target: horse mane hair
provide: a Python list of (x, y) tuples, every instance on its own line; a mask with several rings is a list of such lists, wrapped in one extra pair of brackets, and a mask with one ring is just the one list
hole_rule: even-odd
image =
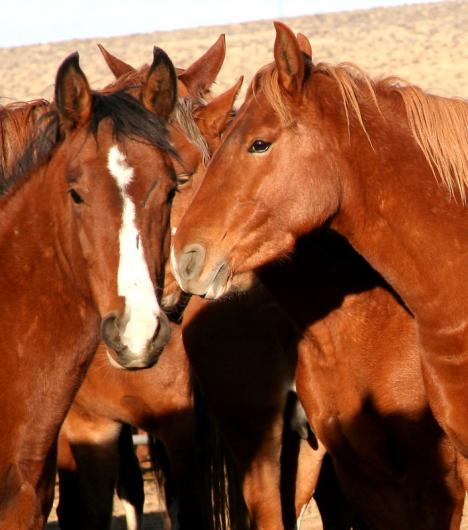
[(58, 140), (59, 134), (59, 123), (57, 114), (51, 112), (52, 106), (48, 101), (41, 99), (28, 102), (16, 102), (0, 108), (0, 195), (6, 193), (10, 187), (26, 173), (40, 166), (50, 155)]
[[(0, 109), (0, 195), (8, 192), (16, 182), (25, 177), (49, 160), (58, 145), (62, 143), (64, 135), (60, 128), (60, 117), (55, 105), (43, 100), (33, 102), (13, 103)], [(168, 139), (166, 124), (156, 115), (145, 108), (139, 101), (124, 90), (111, 93), (101, 92), (93, 92), (93, 107), (88, 129), (96, 138), (99, 125), (106, 117), (112, 120), (114, 137), (119, 139), (125, 136), (150, 144), (177, 158), (178, 156)]]
[(207, 141), (200, 131), (194, 119), (194, 113), (196, 113), (197, 109), (201, 108), (207, 103), (200, 98), (189, 97), (179, 97), (176, 106), (172, 123), (177, 126), (178, 125), (188, 140), (197, 148), (201, 155), (204, 166), (207, 165), (211, 157), (211, 153)]
[[(460, 98), (446, 98), (426, 93), (422, 89), (396, 77), (389, 77), (375, 82), (358, 67), (351, 63), (341, 63), (337, 65), (331, 65), (327, 63), (319, 63), (313, 66), (313, 75), (322, 74), (334, 80), (341, 95), (348, 123), (348, 132), (350, 125), (350, 110), (354, 114), (372, 146), (372, 142), (365, 125), (361, 110), (363, 101), (371, 100), (380, 114), (379, 96), (394, 93), (400, 96), (405, 108), (409, 127), (413, 137), (427, 161), (434, 175), (448, 189), (451, 196), (455, 197), (458, 192), (465, 206), (468, 198), (468, 102)], [(292, 120), (290, 108), (278, 81), (278, 70), (271, 64), (259, 71), (252, 84), (253, 92), (262, 91), (285, 125), (291, 124)]]

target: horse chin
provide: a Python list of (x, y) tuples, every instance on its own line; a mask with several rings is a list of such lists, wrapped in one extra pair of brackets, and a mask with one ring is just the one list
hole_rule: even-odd
[(162, 349), (151, 351), (151, 354), (146, 353), (140, 356), (137, 356), (125, 348), (117, 354), (114, 350), (107, 348), (106, 351), (110, 364), (116, 368), (126, 370), (135, 370), (149, 368), (155, 365), (159, 359)]

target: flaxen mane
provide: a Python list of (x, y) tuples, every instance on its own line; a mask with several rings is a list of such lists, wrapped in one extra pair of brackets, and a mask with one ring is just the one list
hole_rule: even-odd
[[(390, 92), (400, 95), (405, 107), (409, 126), (416, 141), (435, 175), (447, 188), (452, 196), (460, 195), (462, 203), (466, 205), (468, 197), (468, 102), (462, 99), (441, 97), (428, 94), (421, 89), (395, 77), (387, 78), (377, 82), (372, 80), (356, 66), (349, 63), (344, 63), (334, 66), (323, 62), (313, 66), (313, 74), (322, 73), (334, 80), (341, 94), (349, 126), (349, 109), (354, 113), (372, 145), (372, 141), (367, 132), (361, 113), (360, 101), (371, 98), (380, 112), (378, 97)], [(291, 123), (291, 117), (287, 103), (279, 86), (277, 70), (271, 65), (259, 72), (253, 83), (253, 91), (263, 90), (268, 100), (284, 123)]]
[(173, 125), (179, 126), (187, 139), (197, 148), (201, 155), (203, 163), (206, 166), (211, 157), (211, 153), (207, 142), (205, 138), (201, 133), (195, 121), (194, 116), (195, 111), (203, 106), (207, 103), (201, 99), (188, 96), (189, 97), (179, 97), (176, 105), (174, 114)]

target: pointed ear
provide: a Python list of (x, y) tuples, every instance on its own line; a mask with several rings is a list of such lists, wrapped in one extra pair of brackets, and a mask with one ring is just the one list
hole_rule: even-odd
[(287, 92), (291, 94), (298, 92), (302, 87), (304, 79), (304, 59), (295, 35), (290, 28), (281, 22), (275, 21), (274, 24), (276, 31), (276, 37), (274, 47), (274, 57), (278, 73), (280, 83)]
[(213, 46), (209, 49), (197, 60), (182, 73), (178, 76), (180, 81), (185, 85), (190, 95), (197, 97), (203, 97), (207, 93), (214, 82), (224, 62), (226, 50), (225, 39), (225, 35), (221, 34)]
[(206, 138), (220, 137), (226, 128), (233, 115), (233, 109), (234, 103), (242, 85), (243, 79), (243, 75), (234, 86), (215, 98), (196, 112), (194, 116), (200, 131)]
[(239, 92), (243, 82), (243, 76), (239, 78), (236, 84), (225, 92), (215, 98), (195, 113), (196, 121), (201, 133), (207, 137), (220, 137), (226, 128), (233, 114), (233, 108), (235, 100)]
[(308, 59), (312, 60), (312, 48), (309, 39), (303, 34), (298, 32), (297, 36), (297, 40), (299, 47), (302, 52)]
[(105, 49), (101, 44), (97, 44), (109, 68), (113, 74), (116, 79), (129, 72), (135, 71), (134, 68), (118, 58)]
[(66, 58), (59, 68), (56, 76), (55, 91), (55, 103), (65, 130), (69, 131), (78, 126), (82, 126), (88, 122), (90, 118), (92, 110), (92, 94), (87, 80), (79, 65), (79, 54), (76, 52)]
[(142, 87), (141, 94), (141, 99), (144, 106), (165, 121), (167, 121), (174, 108), (177, 98), (177, 80), (174, 66), (168, 56), (162, 49), (154, 46), (153, 53), (153, 62), (149, 69)]

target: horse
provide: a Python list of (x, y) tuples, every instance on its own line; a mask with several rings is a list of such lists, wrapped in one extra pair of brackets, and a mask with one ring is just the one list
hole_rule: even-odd
[(359, 515), (361, 526), (375, 530), (408, 529), (459, 529), (465, 496), (463, 472), (459, 467), (459, 455), (433, 416), (426, 396), (420, 364), (420, 351), (415, 320), (393, 290), (354, 250), (345, 239), (326, 228), (299, 240), (291, 260), (266, 266), (258, 272), (260, 279), (293, 320), (303, 337), (298, 347), (296, 375), (297, 392), (315, 435), (324, 445), (332, 459), (339, 483), (345, 496)]
[[(70, 55), (57, 70), (54, 103), (47, 106), (43, 102), (2, 108), (2, 195), (0, 202), (1, 288), (4, 365), (1, 371), (0, 408), (3, 420), (0, 449), (0, 527), (5, 528), (30, 529), (43, 528), (53, 499), (56, 444), (59, 429), (101, 337), (107, 342), (109, 355), (113, 362), (124, 367), (144, 367), (155, 362), (168, 339), (169, 325), (156, 296), (157, 286), (162, 284), (168, 245), (170, 205), (176, 186), (172, 161), (176, 154), (167, 139), (166, 126), (176, 99), (175, 70), (166, 54), (155, 47), (153, 62), (145, 80), (143, 103), (123, 92), (106, 95), (92, 91), (80, 67), (78, 53)], [(25, 147), (17, 152), (14, 146)], [(26, 125), (25, 137), (21, 124)]]
[(375, 82), (352, 65), (314, 64), (302, 50), (293, 32), (284, 24), (277, 21), (273, 63), (261, 69), (253, 79), (248, 95), (225, 139), (210, 163), (204, 181), (180, 225), (172, 246), (173, 269), (182, 288), (191, 293), (218, 297), (228, 290), (232, 280), (290, 252), (298, 238), (321, 226), (328, 225), (347, 238), (352, 245), (392, 286), (416, 320), (426, 390), (433, 413), (462, 455), (468, 457), (468, 394), (465, 387), (468, 374), (468, 331), (467, 323), (468, 289), (465, 278), (468, 262), (468, 219), (466, 203), (468, 176), (467, 128), (468, 108), (466, 101), (432, 96), (418, 88), (392, 78)]
[[(208, 519), (211, 492), (202, 507), (198, 491), (204, 486), (193, 482), (196, 445), (191, 386), (191, 369), (197, 373), (205, 399), (222, 427), (238, 469), (251, 524), (266, 529), (292, 527), (314, 490), (324, 451), (321, 447), (312, 448), (288, 427), (284, 430), (286, 401), (293, 384), (295, 360), (294, 349), (288, 348), (293, 335), (289, 324), (267, 294), (258, 290), (251, 297), (210, 307), (196, 299), (189, 302), (182, 324), (173, 323), (171, 339), (157, 365), (142, 372), (123, 373), (106, 363), (105, 347), (100, 346), (61, 430), (59, 444), (60, 501), (58, 510), (61, 528), (107, 528), (110, 523), (114, 485), (128, 478), (118, 470), (120, 458), (118, 440), (122, 422), (127, 422), (143, 428), (163, 441), (170, 464), (170, 488), (166, 487), (166, 500), (173, 525), (183, 528), (207, 528), (214, 523)], [(205, 157), (216, 147), (232, 116), (232, 107), (240, 86), (240, 80), (234, 87), (203, 105), (195, 104), (196, 96), (181, 102), (169, 129), (170, 136), (180, 157), (178, 180), (186, 179), (174, 201), (171, 216), (174, 230), (201, 179)], [(217, 40), (218, 53), (208, 50), (208, 60), (198, 60), (188, 69), (194, 92), (206, 94), (225, 54)], [(116, 68), (123, 62), (104, 50), (106, 59), (115, 75), (120, 75), (116, 82), (117, 86), (130, 84), (136, 90), (141, 71), (126, 65), (124, 70)], [(126, 501), (128, 528), (138, 528), (141, 523), (141, 498), (139, 494), (133, 506)], [(291, 472), (289, 477), (280, 478), (281, 457), (287, 462), (296, 460), (292, 468), (299, 467), (298, 473)], [(192, 337), (184, 348), (181, 329), (191, 323)], [(166, 299), (176, 300), (174, 285), (166, 281)], [(236, 367), (236, 380), (224, 369), (222, 359)], [(272, 317), (279, 321), (278, 333), (272, 336), (270, 330)], [(272, 368), (265, 372), (262, 362), (251, 363), (250, 358), (264, 359)], [(233, 424), (242, 425), (243, 436), (231, 429)], [(207, 420), (204, 416), (203, 440), (207, 441)], [(237, 390), (240, 380), (250, 399)], [(217, 438), (216, 454), (224, 449)], [(202, 477), (206, 470), (201, 466), (195, 469)], [(179, 72), (179, 93), (183, 93), (181, 76)], [(212, 462), (208, 465), (223, 467), (225, 463)], [(283, 490), (288, 490), (281, 502), (281, 480)], [(242, 519), (242, 515), (231, 513), (234, 520)], [(225, 336), (228, 331), (232, 340), (226, 343)], [(210, 457), (212, 447), (203, 450)], [(228, 397), (224, 396), (227, 388), (231, 389)], [(231, 323), (234, 319), (237, 324), (233, 330)]]

